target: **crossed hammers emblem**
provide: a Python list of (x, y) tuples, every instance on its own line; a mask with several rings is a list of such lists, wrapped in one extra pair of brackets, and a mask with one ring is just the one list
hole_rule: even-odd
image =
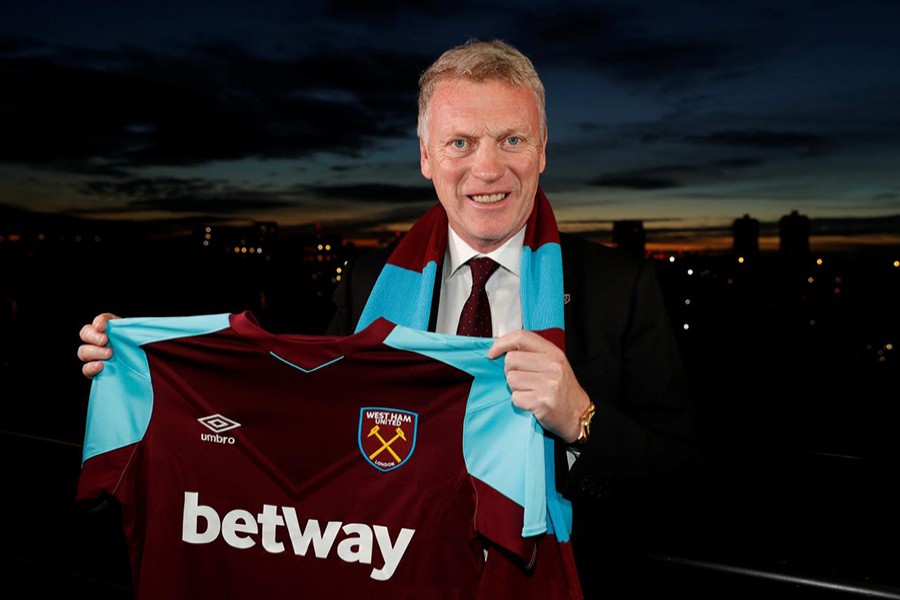
[(384, 451), (387, 450), (399, 464), (402, 460), (391, 447), (391, 446), (398, 438), (406, 441), (406, 437), (403, 431), (400, 427), (396, 427), (396, 433), (391, 439), (386, 441), (379, 432), (380, 428), (378, 425), (375, 425), (366, 436), (369, 437), (376, 436), (381, 443), (381, 447), (376, 450), (367, 457), (371, 460)]

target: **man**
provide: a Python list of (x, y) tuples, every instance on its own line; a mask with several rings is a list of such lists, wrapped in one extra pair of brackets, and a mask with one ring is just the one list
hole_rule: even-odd
[[(348, 269), (334, 296), (338, 308), (327, 333), (348, 335), (380, 316), (415, 327), (453, 334), (473, 281), (467, 259), (484, 255), (500, 263), (485, 285), (490, 304), (491, 335), (497, 338), (489, 352), (491, 358), (505, 354), (506, 375), (515, 405), (531, 411), (545, 430), (570, 448), (567, 457), (560, 451), (559, 490), (573, 502), (574, 522), (572, 540), (585, 594), (612, 591), (631, 584), (632, 573), (622, 569), (623, 545), (671, 509), (666, 493), (699, 461), (683, 366), (652, 263), (557, 231), (551, 208), (538, 183), (546, 165), (547, 128), (543, 84), (529, 59), (503, 41), (471, 41), (447, 51), (420, 77), (419, 128), (421, 174), (432, 181), (440, 203), (421, 218), (397, 247), (361, 256)], [(82, 328), (79, 354), (86, 377), (95, 376), (110, 353), (104, 333), (108, 313)]]

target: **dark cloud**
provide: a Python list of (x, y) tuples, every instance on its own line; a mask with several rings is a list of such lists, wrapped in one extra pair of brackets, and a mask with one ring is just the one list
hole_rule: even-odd
[(763, 150), (799, 150), (809, 154), (820, 154), (837, 146), (831, 136), (810, 132), (757, 129), (734, 129), (732, 130), (719, 130), (701, 134), (687, 134), (675, 132), (653, 132), (642, 135), (640, 139), (643, 144), (652, 144), (667, 143), (742, 148), (753, 148)]
[(388, 140), (411, 136), (415, 126), (415, 82), (423, 61), (407, 55), (371, 53), (364, 56), (336, 53), (289, 60), (271, 59), (253, 55), (234, 43), (194, 46), (187, 55), (172, 57), (133, 48), (110, 51), (83, 50), (42, 45), (33, 40), (5, 40), (0, 53), (0, 76), (4, 82), (2, 94), (0, 161), (91, 173), (99, 166), (123, 168), (151, 165), (194, 165), (216, 160), (234, 160), (244, 158), (299, 158), (322, 152), (358, 157)]
[[(370, 183), (347, 185), (302, 186), (286, 189), (261, 189), (257, 187), (244, 187), (226, 182), (200, 178), (157, 177), (153, 178), (132, 178), (119, 179), (94, 179), (80, 186), (77, 191), (84, 196), (101, 200), (97, 208), (81, 213), (103, 212), (165, 211), (175, 213), (201, 213), (238, 216), (249, 213), (264, 213), (278, 209), (291, 208), (301, 209), (312, 204), (326, 205), (335, 200), (364, 204), (372, 203), (421, 204), (435, 201), (434, 189), (429, 186), (410, 186)], [(116, 208), (110, 209), (111, 201), (117, 201)], [(397, 209), (404, 215), (407, 208)], [(419, 207), (412, 211), (422, 212)], [(351, 213), (348, 218), (356, 219)]]
[(351, 236), (357, 234), (365, 235), (377, 231), (382, 231), (391, 226), (402, 223), (411, 223), (424, 214), (436, 200), (429, 204), (419, 204), (390, 208), (374, 216), (361, 218), (357, 216), (348, 215), (331, 220), (322, 221), (322, 227), (339, 231), (346, 236)]
[(800, 149), (815, 153), (819, 153), (832, 145), (829, 137), (818, 134), (805, 132), (763, 130), (758, 128), (748, 130), (726, 130), (713, 132), (709, 134), (684, 136), (683, 140), (690, 143), (705, 145), (741, 147), (749, 147), (763, 149)]
[(768, 161), (758, 158), (731, 158), (712, 161), (708, 164), (713, 167), (718, 167), (730, 169), (735, 169), (752, 168), (764, 166)]
[(107, 198), (114, 197), (122, 197), (135, 199), (152, 198), (182, 198), (204, 196), (214, 192), (218, 184), (212, 181), (200, 178), (185, 178), (161, 177), (159, 178), (133, 178), (125, 180), (93, 180), (86, 183), (79, 188), (79, 192), (85, 195), (98, 196)]
[(852, 218), (848, 217), (836, 218), (815, 218), (810, 220), (810, 230), (812, 235), (823, 235), (861, 236), (881, 234), (895, 237), (900, 229), (900, 215), (889, 215), (880, 217), (864, 218)]
[(681, 187), (681, 184), (674, 180), (651, 175), (643, 175), (637, 173), (633, 174), (608, 175), (599, 177), (588, 182), (588, 185), (599, 187), (623, 188), (637, 190), (660, 190)]
[(543, 65), (567, 65), (593, 70), (620, 82), (631, 83), (646, 83), (669, 89), (698, 83), (737, 77), (745, 69), (772, 57), (775, 41), (770, 39), (767, 47), (752, 41), (752, 36), (733, 36), (722, 30), (696, 31), (689, 34), (665, 33), (653, 28), (646, 13), (634, 8), (589, 6), (580, 6), (574, 9), (568, 5), (562, 5), (538, 14), (520, 15), (519, 20), (523, 26), (516, 40), (522, 49), (527, 49), (539, 68)]
[(373, 20), (380, 21), (387, 20), (393, 17), (411, 12), (430, 14), (440, 14), (457, 12), (463, 9), (468, 2), (458, 1), (450, 4), (442, 0), (396, 0), (373, 2), (369, 0), (331, 0), (326, 4), (325, 15), (332, 18), (343, 19), (362, 19), (368, 22)]
[(645, 191), (678, 188), (693, 183), (724, 178), (736, 170), (751, 169), (765, 164), (764, 160), (756, 158), (731, 158), (714, 160), (703, 163), (662, 165), (646, 168), (602, 175), (587, 182), (589, 186), (631, 189)]
[(432, 201), (436, 199), (434, 188), (430, 186), (408, 186), (373, 183), (366, 183), (362, 184), (309, 187), (305, 188), (314, 195), (323, 198), (339, 199), (357, 202), (385, 202), (406, 203)]
[(261, 214), (276, 209), (294, 206), (293, 202), (275, 199), (270, 195), (257, 193), (252, 195), (244, 194), (233, 196), (223, 194), (212, 197), (191, 197), (149, 198), (133, 201), (122, 209), (123, 212), (142, 211), (159, 211), (175, 213), (201, 213), (222, 215)]
[(290, 198), (285, 198), (285, 193), (244, 189), (218, 182), (197, 178), (165, 178), (134, 178), (120, 181), (94, 180), (82, 186), (79, 190), (84, 195), (99, 198), (121, 200), (116, 209), (108, 209), (109, 202), (100, 202), (99, 208), (81, 213), (104, 212), (164, 211), (174, 213), (201, 213), (225, 215), (236, 215), (253, 212), (264, 212), (276, 209), (295, 206), (297, 202)]

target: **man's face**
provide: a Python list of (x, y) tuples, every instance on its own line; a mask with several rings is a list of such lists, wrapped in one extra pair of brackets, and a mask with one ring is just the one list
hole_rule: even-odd
[(532, 210), (539, 178), (545, 167), (546, 132), (541, 133), (539, 112), (533, 95), (529, 89), (519, 89), (497, 81), (476, 82), (460, 79), (439, 82), (428, 107), (427, 144), (420, 139), (421, 173), (433, 182), (438, 198), (447, 213), (450, 226), (472, 248), (485, 253), (497, 248), (516, 234), (528, 219)]

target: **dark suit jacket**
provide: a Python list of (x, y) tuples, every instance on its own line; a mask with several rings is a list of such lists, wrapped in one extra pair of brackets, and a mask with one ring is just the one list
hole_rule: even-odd
[[(572, 469), (560, 468), (559, 489), (573, 502), (574, 518), (572, 538), (583, 586), (588, 597), (605, 592), (607, 597), (626, 597), (632, 579), (642, 574), (626, 567), (630, 551), (647, 549), (648, 536), (662, 536), (667, 523), (672, 522), (674, 492), (683, 486), (699, 460), (687, 383), (677, 345), (653, 262), (570, 235), (561, 234), (564, 288), (569, 300), (564, 306), (566, 354), (578, 380), (597, 406), (589, 439)], [(379, 273), (390, 252), (390, 248), (359, 256), (348, 268), (334, 295), (337, 310), (328, 333), (344, 335), (352, 333)], [(431, 318), (433, 330), (438, 296), (435, 292)]]

